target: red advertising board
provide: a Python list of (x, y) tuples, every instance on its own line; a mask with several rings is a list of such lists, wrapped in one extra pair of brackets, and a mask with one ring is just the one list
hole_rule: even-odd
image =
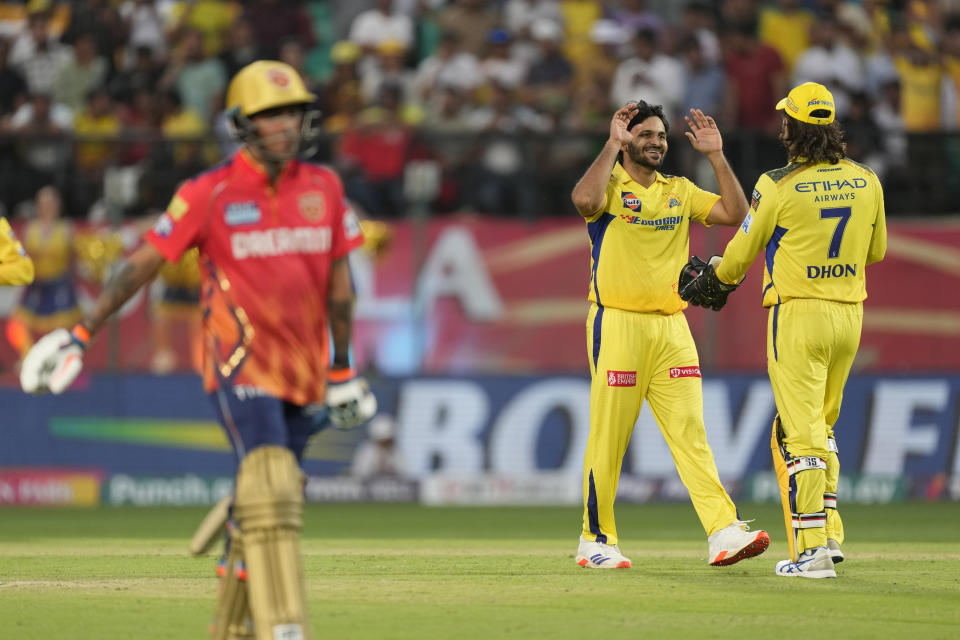
[[(353, 266), (358, 292), (355, 356), (358, 366), (397, 375), (419, 373), (584, 372), (587, 367), (585, 332), (590, 248), (584, 223), (576, 219), (544, 219), (534, 222), (466, 216), (418, 224), (407, 222), (390, 223), (387, 242), (375, 253), (357, 252)], [(960, 266), (960, 220), (890, 221), (887, 259), (868, 268), (863, 338), (854, 370), (877, 372), (930, 372), (960, 370)], [(720, 314), (693, 307), (686, 312), (700, 352), (704, 372), (765, 370), (766, 311), (760, 307), (761, 257)], [(86, 360), (91, 368), (148, 369), (154, 353), (150, 300), (145, 294), (126, 307), (113, 332), (107, 331), (94, 343)], [(735, 229), (692, 227), (691, 252), (703, 256), (719, 253)], [(186, 329), (173, 332), (178, 370), (190, 369), (189, 341)], [(17, 357), (4, 340), (0, 346), (0, 368), (10, 371)], [(83, 290), (94, 296), (99, 285), (82, 281)], [(0, 318), (8, 314), (12, 300), (0, 303)]]

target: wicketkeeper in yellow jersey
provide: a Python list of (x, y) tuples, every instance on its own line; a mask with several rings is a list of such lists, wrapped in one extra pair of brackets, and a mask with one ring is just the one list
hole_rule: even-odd
[(0, 215), (0, 286), (17, 285), (23, 285), (30, 284), (34, 278), (34, 265), (15, 236), (9, 224), (5, 218)]
[(773, 426), (772, 445), (792, 557), (777, 564), (776, 573), (783, 576), (836, 577), (834, 564), (842, 560), (843, 527), (837, 508), (838, 458), (833, 429), (839, 414), (843, 389), (859, 345), (862, 323), (862, 301), (866, 298), (865, 266), (883, 259), (887, 243), (882, 188), (872, 169), (845, 158), (842, 132), (835, 120), (834, 96), (822, 84), (806, 83), (794, 88), (776, 107), (784, 112), (780, 138), (787, 149), (788, 166), (762, 174), (754, 189), (748, 215), (721, 257), (714, 257), (698, 277), (680, 290), (683, 298), (718, 309), (762, 249), (765, 256), (763, 305), (769, 308), (767, 344), (768, 370), (778, 410)]
[(591, 244), (590, 310), (587, 321), (587, 349), (592, 377), (590, 428), (584, 463), (584, 506), (582, 534), (576, 559), (579, 565), (600, 568), (630, 568), (630, 560), (620, 553), (613, 508), (623, 457), (644, 399), (648, 401), (669, 446), (677, 468), (709, 539), (710, 565), (727, 565), (763, 552), (770, 541), (766, 531), (749, 531), (722, 485), (706, 438), (703, 417), (701, 379), (697, 350), (682, 312), (686, 305), (678, 296), (678, 273), (689, 252), (689, 227), (691, 219), (704, 224), (740, 225), (749, 204), (722, 151), (722, 138), (712, 118), (695, 109), (686, 120), (691, 130), (686, 135), (695, 149), (707, 156), (718, 178), (720, 196), (700, 189), (687, 179), (658, 173), (666, 152), (668, 124), (660, 107), (641, 102), (628, 104), (613, 115), (608, 142), (573, 191), (572, 200), (586, 222)]

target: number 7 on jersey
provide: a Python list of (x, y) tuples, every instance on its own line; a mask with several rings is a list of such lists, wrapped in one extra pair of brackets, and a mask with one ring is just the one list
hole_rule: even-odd
[(838, 207), (836, 208), (826, 208), (820, 210), (820, 218), (825, 219), (836, 218), (838, 221), (830, 243), (828, 254), (828, 258), (838, 258), (844, 232), (848, 221), (852, 213), (851, 207)]

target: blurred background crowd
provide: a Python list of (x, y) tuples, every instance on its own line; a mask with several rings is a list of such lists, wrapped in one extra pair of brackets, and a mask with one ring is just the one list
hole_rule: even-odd
[(633, 98), (663, 104), (670, 118), (672, 150), (664, 171), (688, 175), (709, 189), (712, 174), (682, 137), (682, 114), (692, 106), (714, 115), (724, 132), (728, 157), (748, 190), (761, 172), (784, 164), (774, 104), (793, 84), (812, 80), (828, 85), (836, 97), (850, 156), (873, 166), (884, 179), (891, 214), (951, 213), (960, 190), (960, 106), (960, 0), (349, 0), (34, 0), (0, 3), (0, 202), (9, 218), (32, 211), (38, 190), (52, 185), (68, 218), (135, 216), (162, 209), (179, 181), (214, 163), (233, 150), (222, 108), (230, 75), (255, 58), (279, 58), (299, 69), (319, 96), (325, 134), (315, 159), (333, 164), (343, 175), (350, 198), (369, 216), (389, 219), (413, 213), (467, 212), (529, 216), (570, 214), (569, 189), (605, 139), (612, 110)]

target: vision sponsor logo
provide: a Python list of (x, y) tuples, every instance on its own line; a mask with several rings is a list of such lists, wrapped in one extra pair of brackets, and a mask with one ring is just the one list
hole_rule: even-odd
[(257, 258), (301, 254), (317, 254), (328, 252), (331, 247), (332, 234), (330, 228), (298, 227), (296, 228), (281, 228), (235, 233), (231, 235), (231, 248), (235, 259)]
[(637, 375), (636, 371), (622, 371), (608, 370), (607, 373), (608, 386), (613, 387), (632, 387), (636, 386)]
[(807, 265), (807, 275), (808, 279), (819, 279), (848, 277), (857, 275), (857, 265), (853, 264), (836, 264), (832, 265)]
[(759, 205), (762, 195), (757, 189), (754, 189), (752, 193), (751, 203), (751, 207), (755, 212)]
[(691, 377), (700, 378), (702, 377), (700, 368), (697, 365), (692, 367), (676, 367), (669, 369), (670, 379), (676, 378)]
[(259, 223), (262, 217), (262, 213), (258, 205), (254, 201), (228, 203), (225, 208), (225, 221), (228, 226), (235, 226)]
[(668, 216), (652, 220), (647, 220), (637, 216), (632, 216), (621, 214), (620, 217), (628, 223), (645, 227), (654, 227), (653, 231), (671, 231), (675, 230), (677, 224), (680, 224), (683, 219), (683, 216)]
[(631, 192), (621, 192), (621, 198), (624, 205), (625, 206), (633, 211), (640, 212), (642, 207), (641, 200)]
[(867, 187), (867, 180), (863, 178), (855, 178), (853, 179), (812, 181), (798, 182), (795, 186), (795, 191), (802, 193), (815, 193), (837, 191), (841, 191), (845, 189), (859, 189)]

